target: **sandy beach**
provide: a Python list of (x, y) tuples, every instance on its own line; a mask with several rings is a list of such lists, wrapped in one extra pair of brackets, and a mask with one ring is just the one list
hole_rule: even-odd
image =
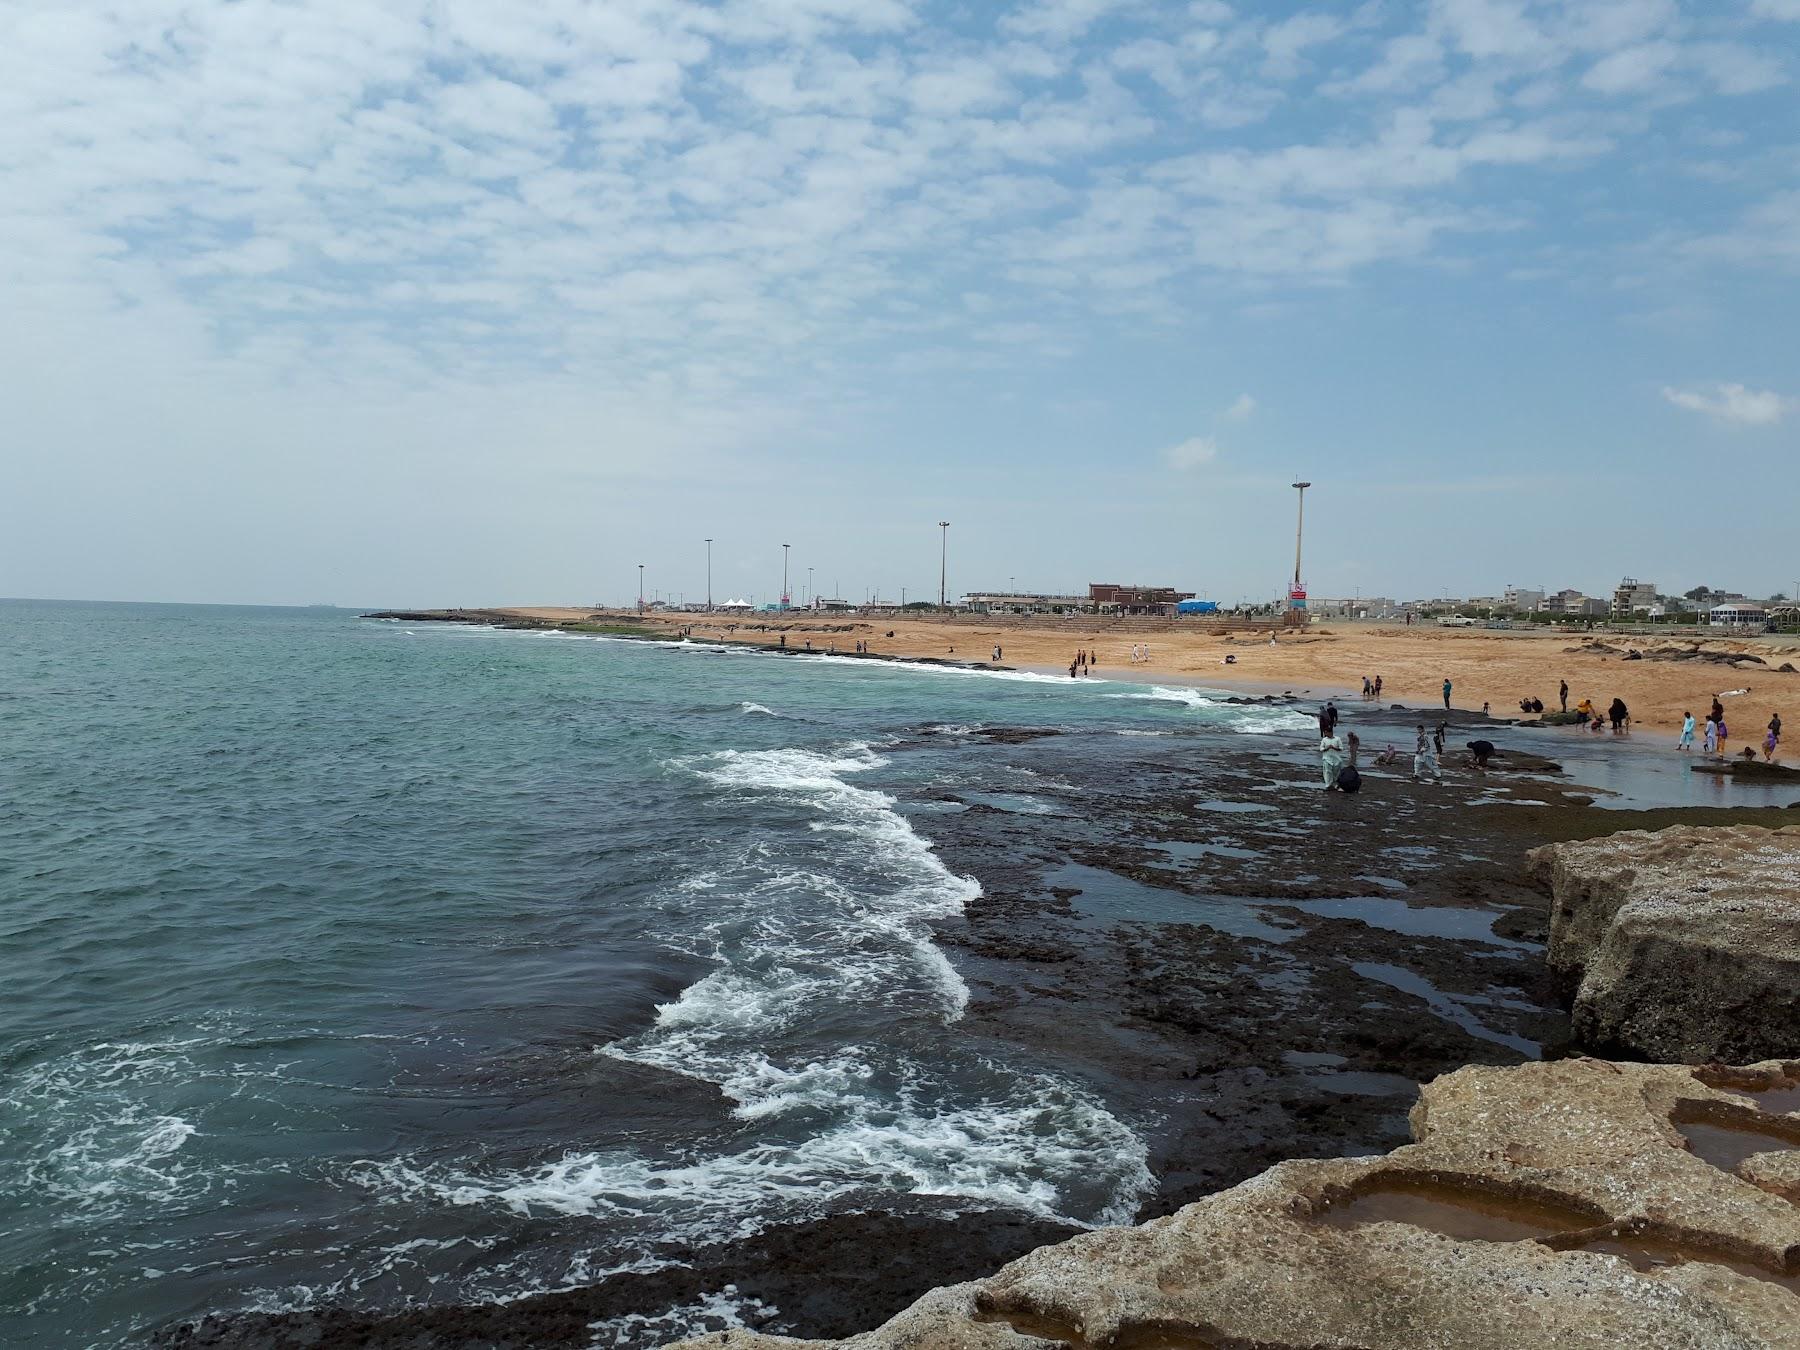
[[(1277, 692), (1359, 698), (1363, 676), (1383, 678), (1382, 702), (1441, 708), (1443, 679), (1451, 679), (1453, 707), (1478, 712), (1486, 701), (1495, 717), (1519, 716), (1518, 700), (1536, 696), (1554, 711), (1561, 680), (1569, 682), (1569, 707), (1588, 697), (1603, 710), (1615, 696), (1625, 700), (1638, 733), (1674, 736), (1687, 709), (1703, 720), (1714, 694), (1722, 695), (1733, 750), (1760, 739), (1773, 711), (1789, 724), (1800, 711), (1800, 674), (1778, 668), (1800, 665), (1800, 641), (1790, 637), (1642, 638), (1603, 633), (1572, 633), (1328, 623), (1280, 634), (1275, 646), (1256, 633), (1216, 634), (1199, 630), (1134, 631), (1080, 617), (1028, 626), (970, 618), (872, 618), (810, 614), (734, 616), (613, 611), (604, 618), (662, 629), (684, 629), (705, 640), (769, 643), (786, 631), (789, 643), (846, 649), (863, 640), (871, 652), (899, 657), (987, 661), (998, 643), (1005, 666), (1064, 672), (1078, 647), (1093, 651), (1095, 676), (1199, 684), (1252, 693)], [(579, 621), (604, 612), (572, 608), (516, 607), (504, 613), (555, 621)], [(1148, 643), (1148, 661), (1132, 662), (1132, 646)], [(1699, 646), (1701, 657), (1669, 659)], [(1745, 667), (1710, 657), (1760, 662)], [(1634, 647), (1643, 659), (1626, 658)]]

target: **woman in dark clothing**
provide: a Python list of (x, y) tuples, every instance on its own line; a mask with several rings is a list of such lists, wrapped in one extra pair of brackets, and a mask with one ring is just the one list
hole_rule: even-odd
[(1629, 715), (1627, 706), (1622, 699), (1615, 697), (1611, 702), (1608, 713), (1614, 735), (1621, 734), (1622, 725), (1628, 731)]

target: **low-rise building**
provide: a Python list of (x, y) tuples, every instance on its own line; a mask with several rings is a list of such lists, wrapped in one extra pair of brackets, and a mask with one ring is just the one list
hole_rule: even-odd
[(1088, 603), (1096, 612), (1119, 614), (1174, 614), (1180, 601), (1194, 599), (1196, 592), (1184, 592), (1165, 586), (1121, 585), (1116, 583), (1089, 583)]
[(1545, 601), (1545, 592), (1540, 589), (1532, 589), (1508, 586), (1504, 592), (1500, 602), (1500, 607), (1519, 613), (1533, 613), (1542, 609)]
[(1056, 613), (1088, 608), (1088, 602), (1085, 596), (1006, 592), (1002, 593), (972, 593), (963, 598), (963, 603), (974, 612), (983, 614), (1000, 613)]
[(1750, 603), (1728, 603), (1713, 606), (1708, 613), (1709, 623), (1714, 626), (1747, 627), (1760, 629), (1766, 626), (1769, 618), (1768, 612), (1763, 606)]

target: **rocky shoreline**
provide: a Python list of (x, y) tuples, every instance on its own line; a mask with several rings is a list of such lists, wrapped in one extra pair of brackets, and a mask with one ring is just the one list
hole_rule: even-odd
[[(1576, 1058), (1507, 1069), (1465, 1068), (1426, 1085), (1410, 1117), (1415, 1142), (1378, 1158), (1283, 1163), (1250, 1181), (1142, 1227), (1097, 1231), (1030, 1254), (987, 1279), (933, 1292), (880, 1328), (842, 1343), (864, 1350), (929, 1350), (934, 1347), (1256, 1346), (1268, 1350), (1350, 1347), (1413, 1348), (1632, 1345), (1776, 1350), (1800, 1345), (1800, 1208), (1793, 1203), (1792, 1168), (1773, 1181), (1800, 1147), (1799, 1061), (1775, 1061), (1731, 1069), (1614, 1063)], [(820, 1343), (734, 1331), (685, 1342), (686, 1350), (785, 1350)]]
[[(1544, 955), (1552, 934), (1553, 881), (1523, 864), (1528, 849), (1632, 827), (1794, 821), (1782, 810), (1601, 811), (1534, 749), (1542, 732), (1507, 731), (1493, 773), (1453, 770), (1450, 787), (1411, 783), (1405, 771), (1364, 766), (1370, 781), (1358, 798), (1317, 792), (1315, 761), (1286, 737), (1170, 736), (1137, 740), (1123, 761), (1115, 732), (922, 726), (891, 754), (930, 757), (946, 746), (991, 746), (996, 783), (1015, 775), (1057, 806), (1049, 815), (998, 791), (956, 786), (906, 808), (951, 870), (978, 878), (984, 894), (937, 932), (973, 993), (960, 1032), (1049, 1062), (1139, 1125), (1158, 1186), (1136, 1216), (1141, 1223), (1213, 1201), (1274, 1166), (1360, 1177), (1350, 1159), (1404, 1149), (1422, 1084), (1471, 1065), (1508, 1069), (1565, 1054), (1572, 1034), (1561, 982)], [(664, 1254), (676, 1267), (503, 1304), (366, 1313), (340, 1309), (210, 1319), (160, 1336), (165, 1346), (285, 1347), (330, 1344), (461, 1348), (592, 1343), (591, 1325), (637, 1319), (616, 1345), (663, 1345), (686, 1327), (737, 1324), (811, 1338), (841, 1338), (879, 1326), (934, 1288), (978, 1279), (1073, 1231), (1060, 1225), (914, 1197), (870, 1196), (866, 1207), (717, 1247)], [(1368, 746), (1403, 734), (1402, 718), (1359, 708), (1352, 715)], [(717, 1319), (695, 1311), (727, 1298)]]

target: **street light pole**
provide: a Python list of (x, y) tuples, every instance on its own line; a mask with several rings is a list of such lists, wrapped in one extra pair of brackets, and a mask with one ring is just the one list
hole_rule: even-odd
[(706, 572), (707, 583), (706, 588), (706, 605), (709, 612), (713, 607), (712, 584), (712, 549), (713, 539), (709, 537), (705, 540), (707, 553)]
[(806, 590), (804, 600), (804, 604), (808, 606), (812, 605), (813, 595), (813, 579), (814, 567), (809, 566), (807, 570), (807, 575)]
[(639, 563), (638, 568), (640, 575), (640, 579), (637, 608), (641, 613), (644, 609), (644, 565)]
[(947, 530), (950, 522), (941, 520), (938, 524), (941, 532), (940, 585), (939, 609), (946, 608), (947, 546)]
[(1296, 534), (1296, 558), (1293, 585), (1290, 594), (1290, 609), (1295, 598), (1301, 594), (1302, 556), (1301, 552), (1304, 514), (1304, 491), (1313, 484), (1306, 481), (1292, 483), (1298, 492), (1298, 510)]

